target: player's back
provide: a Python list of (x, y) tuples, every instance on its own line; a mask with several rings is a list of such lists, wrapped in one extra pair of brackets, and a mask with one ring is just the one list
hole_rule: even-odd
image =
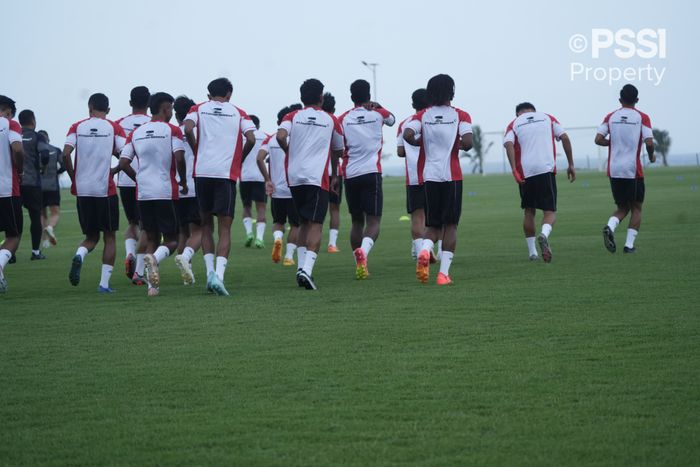
[(123, 130), (117, 124), (107, 119), (93, 117), (78, 122), (71, 126), (67, 138), (66, 144), (74, 146), (75, 150), (75, 174), (74, 193), (80, 196), (96, 196), (101, 197), (116, 194), (114, 183), (109, 174), (111, 166), (111, 159), (115, 150), (119, 150), (120, 146), (115, 143), (119, 139), (122, 146), (125, 140)]
[(450, 106), (432, 106), (418, 113), (417, 118), (421, 121), (422, 131), (422, 152), (424, 159), (423, 178), (427, 181), (453, 181), (462, 179), (462, 174), (459, 162), (460, 136), (460, 131), (471, 132), (471, 119), (467, 113), (463, 111)]
[(362, 106), (358, 106), (344, 113), (339, 119), (342, 126), (345, 138), (346, 150), (343, 170), (347, 179), (370, 173), (381, 172), (381, 153), (383, 141), (383, 135), (382, 128), (384, 124), (393, 124), (393, 116), (385, 108), (369, 110)]
[(22, 142), (22, 131), (21, 127), (16, 121), (8, 119), (5, 117), (0, 117), (0, 197), (20, 196), (19, 185), (19, 181), (12, 156), (12, 152), (11, 145), (13, 141)]
[(505, 133), (512, 131), (514, 136), (514, 142), (517, 162), (522, 166), (524, 178), (548, 172), (556, 172), (555, 162), (556, 152), (555, 139), (563, 133), (558, 121), (550, 115), (542, 112), (524, 112), (510, 123)]
[[(179, 149), (184, 149), (180, 128), (165, 122), (149, 122), (134, 130), (127, 141), (133, 145), (134, 153), (137, 159), (137, 165), (136, 170), (137, 174), (138, 196), (139, 200), (150, 199), (177, 199), (178, 191), (175, 176), (175, 163), (173, 151)], [(177, 147), (173, 147), (173, 138), (179, 139), (180, 143)]]
[[(242, 182), (264, 182), (264, 179), (258, 167), (256, 158), (261, 146), (268, 136), (264, 131), (257, 129), (254, 130), (255, 144), (251, 151), (243, 161), (241, 171), (241, 176), (240, 178)], [(242, 139), (241, 144), (244, 144), (245, 140), (242, 134)]]
[(291, 198), (291, 193), (287, 181), (285, 167), (285, 163), (286, 155), (284, 151), (280, 146), (274, 135), (267, 137), (263, 145), (266, 149), (268, 154), (269, 170), (270, 177), (275, 187), (272, 197), (277, 198)]
[[(151, 121), (151, 117), (146, 114), (140, 113), (132, 113), (115, 121), (123, 130), (126, 137), (127, 137), (136, 129), (142, 125)], [(135, 182), (123, 172), (119, 172), (117, 176), (117, 184), (121, 187), (135, 186)]]
[[(194, 182), (193, 173), (195, 158), (194, 152), (187, 141), (183, 139), (184, 147), (185, 158), (187, 178), (188, 189), (188, 193), (185, 195), (180, 194), (179, 197), (182, 198), (190, 198), (196, 196), (195, 184)], [(184, 136), (185, 128), (183, 123), (179, 128)], [(179, 181), (179, 176), (177, 176), (177, 180)]]
[(418, 160), (420, 153), (420, 149), (418, 146), (414, 146), (404, 141), (403, 136), (403, 132), (407, 123), (411, 121), (414, 117), (410, 116), (399, 124), (397, 134), (397, 146), (400, 146), (404, 148), (405, 155), (406, 177), (406, 185), (420, 185), (418, 173)]
[(623, 107), (607, 115), (603, 124), (607, 124), (607, 130), (610, 136), (608, 171), (609, 176), (620, 178), (632, 178), (644, 176), (640, 156), (644, 138), (652, 138), (651, 125), (649, 116), (635, 108)]

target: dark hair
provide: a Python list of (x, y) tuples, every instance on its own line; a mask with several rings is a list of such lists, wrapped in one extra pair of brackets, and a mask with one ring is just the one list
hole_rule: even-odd
[(336, 109), (335, 108), (336, 102), (335, 98), (331, 93), (327, 92), (323, 94), (323, 100), (322, 109), (327, 112), (331, 114), (334, 114)]
[(289, 106), (287, 106), (283, 108), (278, 112), (277, 117), (277, 121), (278, 125), (280, 124), (286, 115), (292, 112), (299, 110), (300, 110), (304, 107), (300, 104), (296, 103)]
[(100, 93), (95, 93), (90, 96), (88, 101), (88, 105), (92, 107), (94, 111), (107, 112), (109, 109), (109, 101), (108, 97), (104, 94)]
[(0, 95), (0, 109), (10, 109), (13, 118), (16, 112), (16, 108), (15, 101), (12, 99), (6, 96), (2, 95)]
[(351, 84), (350, 89), (351, 95), (351, 99), (356, 105), (364, 103), (370, 101), (370, 84), (366, 80), (358, 79)]
[(455, 82), (449, 75), (443, 74), (438, 74), (430, 79), (427, 84), (427, 89), (426, 87), (429, 103), (432, 105), (443, 105), (445, 102), (450, 101), (454, 98), (455, 88)]
[(208, 92), (211, 97), (224, 97), (228, 94), (233, 92), (233, 88), (232, 84), (228, 78), (222, 77), (223, 78), (218, 78), (210, 82), (207, 88)]
[(630, 84), (626, 84), (620, 91), (620, 98), (622, 102), (628, 105), (633, 105), (637, 103), (638, 97), (638, 89), (634, 85)]
[(46, 130), (41, 130), (37, 131), (37, 133), (43, 136), (48, 140), (49, 139), (49, 135)]
[(259, 128), (260, 123), (260, 119), (256, 115), (250, 114), (249, 117), (256, 127), (257, 128)]
[(179, 95), (174, 101), (174, 110), (177, 120), (180, 121), (184, 120), (189, 112), (189, 111), (195, 104), (193, 100), (188, 97), (184, 95)]
[(149, 89), (145, 86), (137, 86), (132, 89), (130, 95), (130, 104), (133, 108), (140, 109), (145, 109), (149, 104), (149, 100), (151, 96)]
[(29, 125), (33, 123), (35, 123), (35, 115), (32, 110), (26, 109), (24, 110), (23, 110), (19, 113), (18, 118), (20, 125), (24, 126)]
[(303, 104), (308, 106), (309, 105), (319, 104), (321, 102), (324, 88), (322, 82), (317, 79), (311, 78), (304, 81), (300, 87), (300, 97)]
[(149, 105), (150, 109), (151, 115), (155, 115), (159, 113), (163, 103), (174, 103), (174, 98), (170, 94), (163, 92), (157, 92), (150, 97)]
[(536, 111), (536, 109), (534, 105), (529, 102), (522, 102), (516, 106), (515, 111), (516, 115), (522, 111), (525, 110), (530, 109), (534, 111)]
[(419, 88), (412, 93), (412, 107), (417, 111), (423, 110), (429, 106), (427, 91), (425, 88)]

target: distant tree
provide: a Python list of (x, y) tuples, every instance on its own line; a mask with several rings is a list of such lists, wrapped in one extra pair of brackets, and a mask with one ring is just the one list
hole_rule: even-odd
[(484, 148), (484, 140), (483, 133), (479, 125), (474, 125), (472, 129), (473, 133), (473, 146), (471, 150), (464, 153), (464, 157), (469, 158), (472, 164), (472, 173), (476, 173), (483, 174), (483, 162), (486, 155), (492, 146), (494, 141), (489, 142)]
[(662, 158), (662, 162), (664, 166), (668, 166), (667, 156), (669, 152), (672, 141), (667, 130), (663, 130), (656, 128), (652, 128), (655, 151), (659, 153)]

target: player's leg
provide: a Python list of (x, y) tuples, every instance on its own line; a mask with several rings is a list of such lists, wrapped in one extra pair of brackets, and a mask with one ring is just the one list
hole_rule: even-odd
[(125, 214), (128, 224), (124, 232), (125, 260), (124, 258), (125, 274), (132, 281), (137, 270), (137, 264), (136, 266), (139, 235), (139, 220), (136, 191), (136, 187), (119, 187), (119, 194), (123, 210)]
[(636, 251), (634, 244), (640, 228), (641, 224), (642, 208), (643, 202), (639, 201), (634, 201), (631, 205), (631, 212), (625, 245), (623, 251), (625, 253), (635, 253)]
[(8, 285), (4, 272), (6, 267), (19, 247), (23, 228), (23, 220), (22, 205), (20, 197), (8, 197), (4, 198), (0, 198), (0, 232), (5, 232), (5, 239), (0, 245), (0, 293), (6, 293)]
[(449, 270), (454, 257), (454, 253), (456, 249), (457, 237), (457, 224), (450, 223), (445, 225), (442, 230), (443, 240), (439, 272), (437, 280), (437, 285), (447, 285), (452, 282), (450, 277)]
[[(59, 221), (60, 217), (60, 198), (55, 200), (55, 204), (53, 203), (48, 205), (48, 217), (44, 226), (44, 234), (46, 235), (48, 242), (52, 245), (57, 245), (57, 239), (55, 234), (55, 230)], [(57, 193), (56, 197), (60, 196)]]
[(103, 234), (103, 238), (104, 244), (103, 249), (102, 260), (101, 277), (98, 291), (102, 293), (110, 293), (115, 291), (110, 286), (110, 278), (112, 274), (116, 256), (116, 231), (105, 231)]
[(340, 221), (340, 205), (337, 203), (329, 203), (329, 213), (330, 217), (329, 228), (329, 238), (327, 250), (330, 253), (336, 253), (340, 251), (337, 247), (337, 243), (339, 231)]
[(541, 226), (541, 231), (537, 238), (538, 242), (544, 262), (550, 262), (552, 258), (552, 252), (549, 243), (549, 237), (551, 234), (553, 226), (556, 221), (556, 211), (544, 210)]
[(42, 199), (41, 198), (42, 193), (40, 188), (29, 186), (21, 186), (22, 194), (22, 201), (28, 213), (30, 221), (30, 231), (31, 247), (32, 251), (31, 256), (31, 261), (46, 259), (40, 250), (41, 246), (41, 240), (43, 229), (41, 218)]
[(255, 244), (256, 248), (260, 249), (264, 248), (264, 236), (266, 225), (266, 203), (264, 189), (264, 184), (260, 184), (262, 185), (258, 185), (257, 191), (260, 191), (260, 186), (262, 189), (262, 193), (257, 194), (262, 196), (263, 201), (255, 200), (256, 213), (256, 235)]
[(297, 281), (300, 287), (302, 284), (298, 282), (299, 274), (303, 269), (305, 259), (307, 250), (306, 243), (307, 234), (308, 228), (308, 222), (306, 219), (300, 218), (300, 223), (299, 228), (297, 234), (297, 267), (298, 265), (297, 274)]
[(201, 233), (203, 258), (204, 259), (207, 277), (211, 274), (215, 272), (214, 268), (215, 256), (215, 244), (213, 232), (214, 226), (214, 217), (212, 213), (201, 213), (202, 224)]
[(295, 264), (294, 259), (294, 254), (297, 248), (298, 242), (298, 233), (299, 229), (298, 225), (294, 225), (290, 224), (290, 229), (287, 236), (287, 241), (284, 259), (283, 260), (283, 266), (292, 266)]
[(423, 236), (425, 229), (425, 209), (416, 209), (411, 213), (411, 234), (413, 246), (412, 251), (412, 255), (415, 261), (422, 247)]
[(616, 245), (614, 235), (616, 228), (627, 215), (631, 209), (630, 185), (628, 179), (610, 178), (611, 189), (616, 207), (603, 229), (603, 238), (605, 248), (612, 253), (616, 252)]
[(529, 259), (532, 261), (536, 261), (539, 257), (536, 247), (536, 226), (535, 224), (536, 208), (527, 207), (523, 209), (523, 230), (525, 237), (528, 250)]
[(243, 212), (242, 221), (244, 228), (246, 238), (245, 242), (245, 246), (248, 247), (252, 246), (254, 240), (253, 229), (252, 206), (252, 199), (251, 186), (249, 182), (240, 182), (239, 190), (243, 208)]

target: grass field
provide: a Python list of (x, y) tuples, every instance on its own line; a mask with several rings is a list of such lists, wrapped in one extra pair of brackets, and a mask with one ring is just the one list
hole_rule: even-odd
[[(356, 281), (348, 240), (348, 217), (344, 216), (338, 255), (320, 254), (315, 273), (319, 290), (315, 293), (296, 288), (293, 271), (271, 263), (269, 251), (244, 249), (241, 222), (237, 218), (226, 282), (231, 298), (206, 295), (201, 255), (194, 257), (195, 272), (201, 284), (187, 288), (181, 285), (172, 258), (163, 265), (161, 295), (148, 300), (144, 289), (128, 285), (119, 263), (111, 282), (119, 291), (111, 297), (97, 294), (100, 254), (88, 255), (79, 288), (70, 287), (66, 274), (80, 237), (74, 200), (64, 192), (65, 213), (58, 228), (59, 246), (46, 251), (47, 261), (30, 263), (28, 228), (15, 265), (8, 267), (9, 293), (0, 298), (0, 465), (334, 465), (418, 464), (585, 465), (697, 465), (700, 461), (700, 169), (655, 169), (647, 174), (647, 201), (636, 255), (609, 254), (603, 247), (600, 232), (613, 207), (606, 177), (584, 172), (572, 186), (559, 176), (559, 219), (551, 238), (555, 258), (550, 265), (528, 262), (515, 183), (506, 176), (467, 177), (458, 251), (451, 272), (456, 285), (446, 288), (416, 283), (410, 252), (409, 224), (398, 220), (405, 210), (403, 180), (385, 179), (385, 211), (382, 234), (370, 257), (370, 281)], [(618, 230), (618, 239), (624, 241), (626, 222)], [(124, 253), (120, 234), (118, 258)]]

